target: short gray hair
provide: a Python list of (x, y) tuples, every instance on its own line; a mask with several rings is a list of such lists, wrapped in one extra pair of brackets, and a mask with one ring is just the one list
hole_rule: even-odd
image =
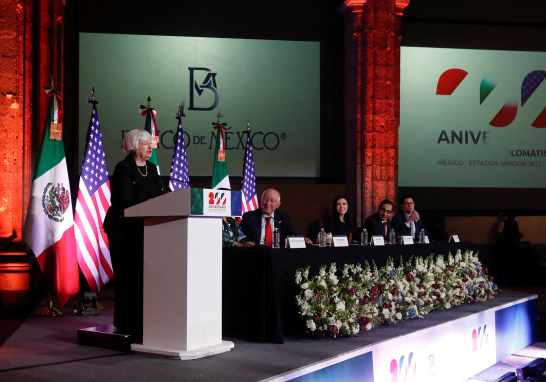
[(139, 129), (135, 129), (128, 132), (123, 139), (123, 149), (126, 154), (132, 154), (137, 150), (139, 146), (139, 142), (144, 141), (148, 141), (152, 140), (152, 135), (145, 130)]
[(275, 189), (271, 188), (264, 190), (261, 195), (262, 199), (263, 197), (263, 196), (266, 192), (270, 191), (274, 191), (278, 193), (279, 197), (279, 202), (281, 199), (281, 195), (279, 191)]

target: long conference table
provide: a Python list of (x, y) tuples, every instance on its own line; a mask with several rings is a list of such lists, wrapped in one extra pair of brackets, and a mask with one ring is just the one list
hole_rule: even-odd
[(298, 309), (294, 298), (300, 289), (295, 282), (295, 271), (300, 268), (311, 266), (310, 275), (316, 274), (321, 266), (335, 262), (338, 268), (346, 264), (362, 264), (367, 260), (372, 266), (372, 259), (378, 267), (384, 266), (390, 256), (398, 266), (401, 257), (407, 262), (412, 255), (425, 257), (431, 254), (448, 256), (449, 251), (454, 255), (457, 250), (472, 250), (472, 242), (451, 243), (439, 242), (428, 244), (403, 246), (399, 245), (387, 245), (383, 247), (371, 247), (353, 246), (338, 248), (309, 246), (304, 249), (288, 249), (223, 247), (222, 300), (223, 336), (261, 342), (284, 343), (284, 335), (295, 335), (304, 331), (305, 326), (298, 315)]

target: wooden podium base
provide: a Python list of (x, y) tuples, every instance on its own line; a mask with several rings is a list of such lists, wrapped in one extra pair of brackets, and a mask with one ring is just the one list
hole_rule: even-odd
[(230, 341), (222, 341), (221, 344), (208, 346), (196, 349), (186, 351), (148, 346), (141, 344), (131, 344), (131, 350), (139, 354), (162, 356), (168, 358), (184, 360), (192, 360), (214, 355), (229, 351), (234, 347), (234, 343)]

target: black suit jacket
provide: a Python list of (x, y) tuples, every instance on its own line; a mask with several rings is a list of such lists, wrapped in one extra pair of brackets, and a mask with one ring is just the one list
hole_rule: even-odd
[[(411, 228), (406, 226), (405, 222), (407, 221), (404, 211), (400, 210), (398, 214), (393, 217), (392, 222), (397, 235), (411, 235)], [(421, 219), (415, 223), (415, 237), (419, 238), (419, 233), (423, 228), (430, 241), (430, 236), (428, 232), (425, 228)]]
[[(364, 227), (367, 231), (369, 235), (379, 235), (383, 236), (385, 241), (390, 241), (389, 234), (393, 226), (391, 220), (386, 220), (387, 224), (387, 235), (384, 234), (384, 227), (380, 218), (377, 213), (369, 216), (365, 221)], [(395, 231), (396, 233), (396, 228)]]
[(147, 160), (146, 164), (148, 169), (148, 175), (154, 180), (158, 187), (157, 194), (153, 195), (149, 195), (146, 191), (144, 184), (145, 179), (139, 172), (135, 161), (132, 155), (127, 155), (125, 159), (118, 163), (115, 168), (113, 174), (110, 178), (111, 194), (111, 205), (105, 217), (103, 225), (105, 232), (121, 229), (123, 217), (124, 217), (124, 209), (136, 205), (167, 191), (162, 182), (155, 165)]
[[(240, 226), (243, 232), (250, 240), (259, 245), (260, 244), (261, 234), (262, 210), (258, 209), (253, 211), (247, 212), (243, 215)], [(276, 210), (274, 213), (274, 224), (272, 228), (278, 228), (280, 235), (280, 242), (281, 246), (285, 246), (285, 239), (287, 235), (298, 235), (288, 215), (282, 211)]]

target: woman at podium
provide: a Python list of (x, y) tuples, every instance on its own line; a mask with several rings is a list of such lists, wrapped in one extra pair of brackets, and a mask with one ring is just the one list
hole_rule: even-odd
[(131, 335), (132, 342), (138, 342), (142, 340), (143, 315), (143, 257), (144, 223), (143, 218), (132, 217), (128, 218), (124, 217), (124, 209), (158, 196), (166, 191), (157, 170), (156, 165), (148, 161), (152, 154), (152, 136), (145, 130), (136, 129), (129, 132), (123, 139), (123, 149), (127, 155), (124, 160), (117, 164), (113, 174), (110, 178), (111, 192), (111, 206), (106, 215), (103, 226), (108, 237), (112, 262), (115, 278), (116, 297), (115, 301), (114, 324), (118, 333)]

